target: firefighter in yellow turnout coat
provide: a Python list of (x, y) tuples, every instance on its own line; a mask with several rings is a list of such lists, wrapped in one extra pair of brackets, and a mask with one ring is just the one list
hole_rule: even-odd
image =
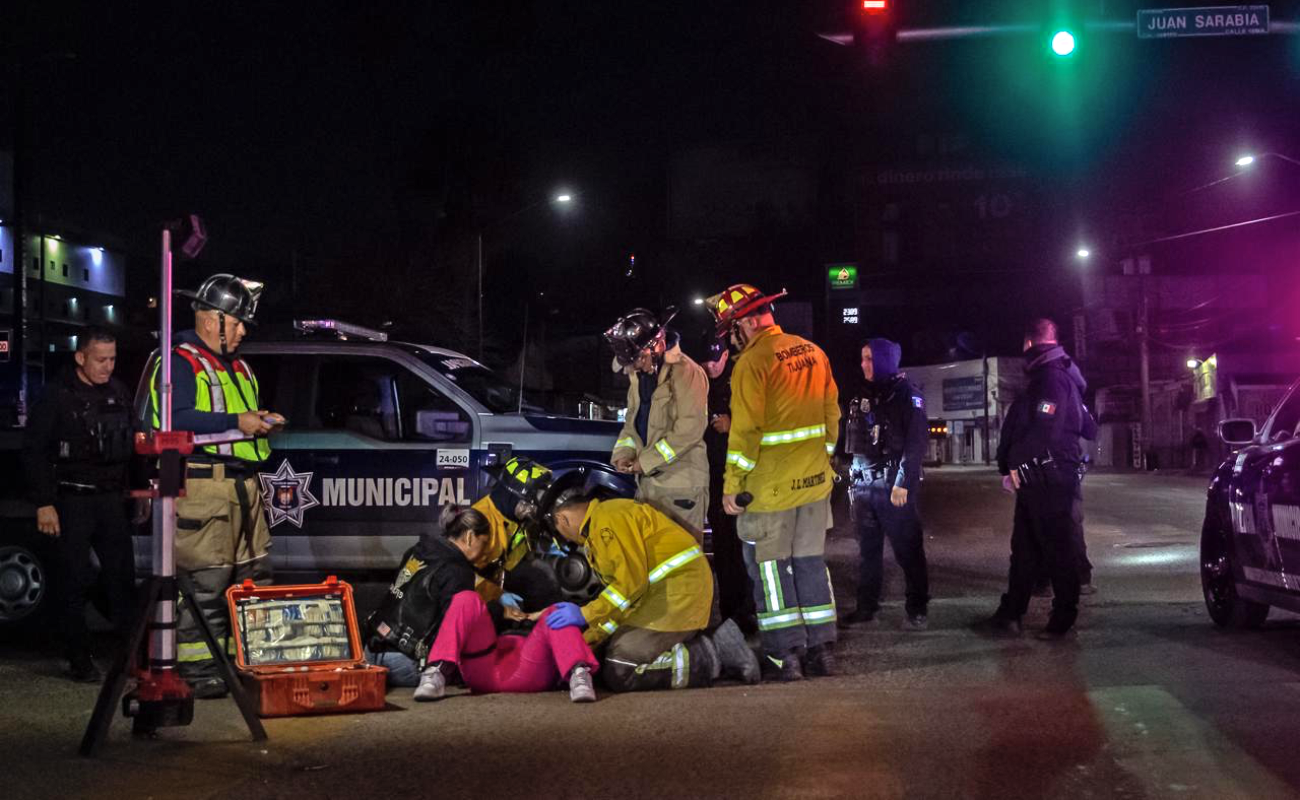
[(836, 615), (830, 577), (824, 559), (825, 533), (830, 524), (829, 500), (834, 474), (830, 461), (838, 436), (838, 392), (826, 355), (816, 344), (782, 331), (772, 316), (771, 303), (786, 292), (767, 297), (751, 285), (739, 284), (706, 301), (718, 322), (718, 336), (728, 334), (739, 352), (732, 375), (732, 415), (724, 477), (724, 510), (738, 516), (737, 529), (754, 589), (766, 671), (777, 680), (797, 680), (807, 673), (826, 676), (834, 671), (831, 647), (836, 638)]
[(517, 608), (521, 598), (502, 591), (506, 572), (515, 568), (529, 552), (529, 544), (522, 523), (536, 514), (539, 499), (551, 483), (552, 473), (550, 469), (525, 456), (513, 457), (501, 467), (496, 482), (488, 493), (471, 506), (486, 517), (490, 526), (488, 542), (483, 551), (473, 563), (477, 576), (475, 589), (485, 601), (500, 600), (505, 605)]
[(561, 493), (550, 516), (557, 531), (570, 542), (582, 545), (589, 563), (605, 584), (604, 592), (580, 609), (587, 628), (584, 636), (591, 645), (605, 644), (601, 673), (608, 688), (619, 691), (708, 686), (722, 674), (751, 684), (758, 679), (758, 663), (735, 624), (729, 620), (708, 636), (702, 632), (708, 623), (713, 594), (713, 576), (700, 546), (686, 530), (649, 504), (627, 499), (589, 500), (574, 490)]

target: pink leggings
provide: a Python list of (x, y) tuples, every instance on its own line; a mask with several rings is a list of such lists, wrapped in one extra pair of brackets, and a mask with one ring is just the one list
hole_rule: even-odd
[(526, 637), (512, 635), (497, 637), (491, 618), (481, 597), (474, 591), (464, 591), (455, 595), (439, 629), (428, 656), (428, 663), (443, 661), (456, 663), (466, 684), (474, 693), (530, 693), (550, 690), (578, 664), (587, 664), (594, 674), (599, 664), (578, 627), (568, 627), (552, 630), (545, 623), (552, 609), (547, 609)]

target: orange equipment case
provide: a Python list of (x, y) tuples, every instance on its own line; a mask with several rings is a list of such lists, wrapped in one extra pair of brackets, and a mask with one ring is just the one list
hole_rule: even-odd
[(387, 668), (365, 664), (353, 599), (352, 586), (330, 575), (323, 584), (259, 586), (248, 580), (227, 590), (226, 594), (236, 647), (236, 662), (244, 687), (255, 701), (260, 716), (267, 717), (380, 710), (385, 706)]

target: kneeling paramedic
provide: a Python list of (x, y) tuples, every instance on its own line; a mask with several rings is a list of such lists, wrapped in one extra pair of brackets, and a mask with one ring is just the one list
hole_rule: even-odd
[(829, 498), (834, 475), (830, 460), (839, 435), (838, 391), (826, 355), (816, 344), (785, 332), (775, 324), (771, 303), (786, 294), (766, 295), (752, 285), (737, 284), (705, 301), (717, 323), (717, 336), (728, 335), (739, 354), (733, 367), (731, 417), (722, 501), (727, 514), (738, 515), (737, 528), (752, 581), (765, 657), (763, 667), (774, 680), (801, 680), (804, 674), (831, 675), (835, 667), (831, 648), (836, 639), (836, 614), (830, 577), (824, 558), (826, 529), (831, 525)]
[(547, 514), (557, 533), (570, 543), (582, 546), (585, 556), (606, 589), (580, 609), (587, 643), (604, 645), (602, 676), (607, 687), (616, 692), (709, 686), (722, 675), (752, 684), (759, 679), (759, 664), (734, 622), (728, 619), (711, 634), (705, 636), (713, 595), (713, 576), (701, 548), (684, 528), (650, 505), (627, 499), (595, 500), (575, 489), (562, 491)]
[(437, 529), (404, 555), (402, 566), (382, 604), (367, 620), (365, 631), (367, 661), (389, 668), (389, 686), (416, 687), (415, 700), (436, 700), (444, 696), (448, 679), (459, 674), (474, 692), (536, 692), (554, 688), (562, 676), (568, 680), (574, 702), (595, 701), (591, 675), (598, 665), (574, 620), (578, 608), (552, 608), (530, 616), (539, 621), (528, 636), (508, 636), (498, 641), (496, 632), (506, 618), (522, 622), (526, 617), (522, 612), (502, 607), (498, 602), (486, 603), (473, 589), (477, 577), (471, 564), (490, 543), (491, 527), (487, 517), (472, 508), (449, 506), (443, 512)]
[(615, 366), (629, 377), (626, 420), (611, 454), (611, 463), (622, 472), (634, 474), (637, 479), (637, 498), (656, 507), (686, 529), (702, 544), (709, 497), (709, 473), (704, 434), (707, 427), (708, 379), (704, 369), (682, 352), (677, 334), (666, 327), (677, 311), (671, 308), (660, 318), (640, 307), (623, 316), (603, 334), (616, 354)]
[(518, 608), (523, 599), (517, 594), (503, 590), (507, 573), (518, 565), (529, 552), (530, 547), (524, 524), (537, 515), (538, 502), (552, 482), (552, 471), (524, 455), (510, 459), (497, 470), (496, 481), (487, 494), (474, 503), (471, 507), (487, 519), (490, 530), (486, 545), (472, 561), (478, 577), (473, 588), (487, 601), (499, 600), (506, 607)]

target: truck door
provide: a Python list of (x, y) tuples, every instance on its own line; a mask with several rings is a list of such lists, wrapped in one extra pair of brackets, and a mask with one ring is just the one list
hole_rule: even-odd
[(477, 495), (476, 471), (470, 468), (475, 432), (474, 416), (406, 365), (380, 355), (293, 354), (249, 357), (257, 372), (262, 361), (280, 360), (273, 399), (264, 391), (269, 406), (290, 418), (286, 430), (272, 438), (273, 453), (259, 477), (272, 531), (276, 566), (292, 571), (391, 570), (402, 552), (436, 522), (442, 505), (469, 502)]
[(1282, 566), (1288, 589), (1294, 592), (1300, 591), (1300, 437), (1300, 390), (1293, 390), (1279, 405), (1267, 423), (1263, 432), (1262, 458), (1260, 464), (1260, 497), (1257, 502), (1262, 519), (1281, 554)]

